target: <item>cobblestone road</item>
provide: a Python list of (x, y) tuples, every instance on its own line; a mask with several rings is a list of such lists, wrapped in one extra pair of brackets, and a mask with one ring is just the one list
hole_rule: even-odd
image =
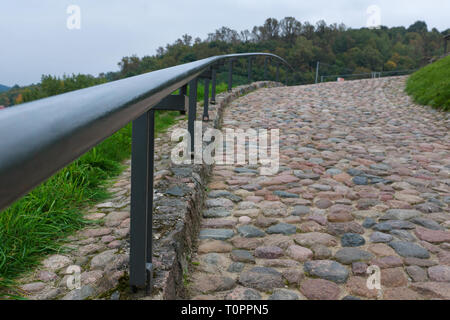
[[(260, 176), (257, 166), (216, 166), (209, 187), (197, 256), (193, 257), (194, 270), (190, 275), (190, 290), (192, 299), (450, 299), (450, 153), (449, 118), (443, 113), (413, 104), (403, 92), (405, 77), (399, 77), (283, 88), (261, 89), (237, 100), (228, 107), (224, 117), (224, 128), (280, 128), (280, 171), (274, 176)], [(369, 289), (366, 284), (367, 267), (376, 264), (381, 270), (381, 290)]]

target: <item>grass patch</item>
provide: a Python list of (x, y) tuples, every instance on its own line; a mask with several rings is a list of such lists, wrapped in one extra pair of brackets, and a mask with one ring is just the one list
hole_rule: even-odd
[[(0, 213), (0, 297), (17, 299), (21, 294), (14, 289), (14, 279), (37, 266), (42, 258), (49, 254), (58, 252), (67, 236), (91, 223), (83, 218), (82, 212), (85, 208), (108, 198), (107, 185), (108, 180), (120, 174), (124, 167), (121, 163), (131, 155), (131, 138), (132, 128), (131, 123), (126, 126), (63, 169), (6, 209)], [(172, 111), (156, 111), (155, 116), (155, 130), (157, 134), (163, 132), (175, 122), (180, 112)], [(217, 84), (217, 94), (227, 90), (227, 86), (223, 84)], [(202, 102), (204, 86), (199, 86), (198, 100)]]
[[(204, 97), (204, 84), (203, 82), (199, 82), (198, 84), (197, 99), (199, 101), (203, 101)], [(220, 83), (216, 84), (216, 95), (223, 92), (226, 92), (228, 88), (228, 85), (225, 83)], [(211, 94), (212, 90), (211, 85), (209, 87), (209, 98), (211, 98)]]
[(422, 68), (410, 76), (407, 81), (406, 92), (411, 95), (415, 102), (423, 105), (427, 105), (446, 111), (450, 111), (450, 56), (448, 56)]

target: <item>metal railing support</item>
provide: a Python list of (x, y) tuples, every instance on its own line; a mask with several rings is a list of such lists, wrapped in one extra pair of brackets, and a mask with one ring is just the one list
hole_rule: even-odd
[(196, 115), (197, 97), (197, 88), (198, 78), (195, 78), (189, 82), (189, 100), (188, 121), (188, 131), (190, 135), (190, 142), (191, 156), (195, 155), (194, 154), (194, 132)]
[(204, 82), (204, 104), (202, 120), (205, 121), (209, 121), (208, 105), (209, 101), (209, 87), (210, 81), (207, 77)]
[[(186, 96), (187, 94), (187, 85), (182, 86), (179, 90), (179, 95), (183, 95)], [(182, 115), (185, 115), (186, 114), (186, 110), (182, 111), (180, 111), (181, 116)]]
[(228, 77), (228, 92), (231, 92), (232, 90), (232, 80), (233, 64), (233, 59), (231, 59), (229, 60)]
[(265, 58), (264, 61), (264, 80), (267, 80), (267, 76), (268, 62), (268, 58)]
[(251, 83), (252, 81), (252, 59), (250, 56), (248, 59), (248, 83)]
[(210, 103), (213, 104), (217, 103), (216, 102), (215, 100), (216, 96), (216, 73), (217, 71), (213, 66), (212, 71), (211, 89), (211, 99)]
[(277, 63), (276, 68), (276, 82), (279, 82), (279, 63)]
[(152, 110), (145, 113), (132, 122), (132, 150), (131, 173), (130, 233), (130, 285), (133, 291), (145, 287), (148, 289), (151, 285), (152, 263), (152, 226), (153, 192), (153, 167), (154, 145), (154, 111)]
[(147, 292), (152, 285), (152, 273), (153, 265), (152, 261), (153, 251), (152, 245), (153, 241), (153, 234), (152, 230), (153, 222), (153, 212), (154, 178), (154, 153), (155, 131), (155, 110), (150, 110), (147, 112), (148, 116), (148, 128), (149, 132), (148, 155), (148, 162), (147, 205), (147, 248), (146, 269), (147, 273), (148, 283)]

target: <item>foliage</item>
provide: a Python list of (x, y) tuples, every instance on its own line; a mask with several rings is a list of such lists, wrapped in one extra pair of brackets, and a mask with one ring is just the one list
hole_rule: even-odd
[(1, 85), (0, 83), (0, 93), (3, 92), (8, 91), (10, 88), (4, 85)]
[[(314, 26), (307, 22), (301, 22), (292, 17), (286, 17), (280, 21), (269, 17), (262, 26), (256, 26), (251, 30), (238, 31), (223, 27), (208, 35), (204, 41), (197, 38), (193, 42), (191, 36), (186, 35), (165, 47), (160, 47), (155, 55), (140, 58), (136, 56), (124, 57), (119, 64), (120, 71), (110, 76), (116, 79), (135, 75), (221, 54), (248, 52), (272, 52), (284, 58), (296, 69), (290, 81), (297, 84), (314, 82), (316, 62), (320, 61), (320, 74), (343, 74), (377, 71), (392, 71), (418, 68), (428, 63), (430, 59), (443, 54), (442, 37), (446, 32), (440, 33), (436, 28), (429, 31), (425, 22), (419, 20), (408, 28), (402, 27), (371, 29), (366, 28), (352, 29), (342, 24), (327, 25), (324, 21), (320, 21)], [(233, 80), (237, 85), (247, 82), (247, 68), (246, 61), (237, 61)], [(258, 58), (253, 65), (254, 80), (263, 80), (263, 58)], [(272, 64), (269, 70), (269, 79), (275, 79), (275, 68)], [(222, 73), (217, 76), (225, 82), (227, 67), (221, 68)], [(283, 68), (280, 72), (281, 79), (285, 79), (285, 72)]]
[(408, 94), (410, 94), (417, 103), (434, 107), (446, 111), (450, 111), (450, 55), (419, 70), (410, 76), (407, 82), (406, 90)]
[[(6, 92), (0, 93), (0, 105), (10, 106), (16, 103), (25, 102), (50, 95), (56, 92), (64, 92), (165, 68), (221, 54), (249, 52), (257, 51), (274, 53), (286, 59), (296, 71), (288, 76), (292, 85), (314, 82), (316, 62), (320, 61), (320, 75), (359, 73), (361, 70), (372, 71), (392, 71), (418, 68), (428, 63), (430, 59), (443, 54), (442, 38), (449, 30), (441, 32), (434, 28), (430, 31), (424, 21), (418, 21), (407, 28), (399, 27), (372, 29), (365, 28), (355, 29), (348, 28), (343, 24), (334, 24), (328, 25), (322, 20), (313, 25), (308, 22), (301, 22), (292, 17), (286, 17), (280, 20), (269, 18), (260, 26), (256, 26), (251, 30), (238, 31), (223, 27), (209, 34), (205, 40), (185, 34), (173, 43), (158, 48), (155, 55), (147, 55), (141, 58), (135, 55), (123, 57), (118, 64), (121, 71), (102, 73), (97, 77), (82, 75), (64, 76), (62, 79), (44, 75), (40, 84), (19, 88), (13, 88)], [(241, 60), (235, 64), (233, 82), (238, 85), (247, 83), (247, 63)], [(263, 58), (258, 58), (253, 65), (254, 80), (263, 80)], [(222, 82), (226, 82), (226, 66), (219, 70), (218, 79)], [(274, 81), (276, 70), (274, 65), (270, 65), (268, 79)], [(279, 79), (284, 80), (287, 75), (282, 67)], [(21, 92), (22, 98), (16, 99)]]

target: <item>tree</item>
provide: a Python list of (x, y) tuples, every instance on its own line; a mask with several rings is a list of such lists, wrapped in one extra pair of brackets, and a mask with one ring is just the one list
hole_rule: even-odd
[(192, 36), (188, 35), (189, 34), (184, 34), (182, 37), (182, 41), (184, 45), (189, 46), (191, 46), (192, 42)]
[(408, 27), (407, 31), (410, 32), (424, 33), (428, 31), (427, 24), (423, 21), (417, 21), (413, 24)]
[[(347, 28), (342, 24), (327, 25), (324, 21), (319, 21), (314, 25), (308, 22), (299, 22), (293, 17), (288, 16), (279, 21), (274, 18), (267, 18), (262, 25), (257, 25), (247, 30), (237, 31), (224, 26), (211, 33), (203, 40), (197, 37), (193, 40), (191, 35), (185, 34), (172, 43), (159, 47), (154, 55), (146, 55), (140, 58), (135, 55), (123, 57), (119, 63), (120, 72), (107, 72), (96, 77), (88, 75), (66, 75), (62, 77), (44, 75), (39, 84), (23, 87), (16, 86), (5, 92), (0, 93), (0, 105), (8, 106), (18, 102), (26, 102), (52, 95), (160, 69), (212, 56), (232, 53), (253, 52), (257, 51), (274, 53), (286, 59), (294, 68), (293, 78), (298, 83), (310, 83), (314, 81), (316, 61), (321, 61), (321, 74), (342, 74), (389, 70), (413, 69), (424, 65), (433, 57), (441, 55), (443, 49), (442, 36), (450, 33), (450, 29), (440, 32), (434, 28), (429, 32), (425, 21), (418, 21), (407, 28), (399, 27), (372, 29), (365, 28), (355, 29)], [(235, 83), (242, 84), (247, 81), (247, 66), (244, 62), (234, 65)], [(253, 68), (255, 79), (261, 79), (264, 72), (262, 60), (256, 58)], [(226, 73), (218, 72), (218, 81), (226, 81)], [(269, 67), (269, 73), (274, 79), (275, 67), (272, 63)], [(280, 70), (280, 76), (285, 77), (283, 66)]]
[(274, 18), (268, 18), (265, 22), (263, 26), (259, 27), (260, 39), (264, 41), (265, 40), (270, 40), (278, 38), (280, 26), (278, 20)]
[(289, 44), (293, 44), (293, 41), (294, 43), (296, 37), (300, 35), (301, 29), (301, 23), (298, 21), (293, 17), (285, 17), (285, 18), (281, 20), (280, 25), (281, 35)]

